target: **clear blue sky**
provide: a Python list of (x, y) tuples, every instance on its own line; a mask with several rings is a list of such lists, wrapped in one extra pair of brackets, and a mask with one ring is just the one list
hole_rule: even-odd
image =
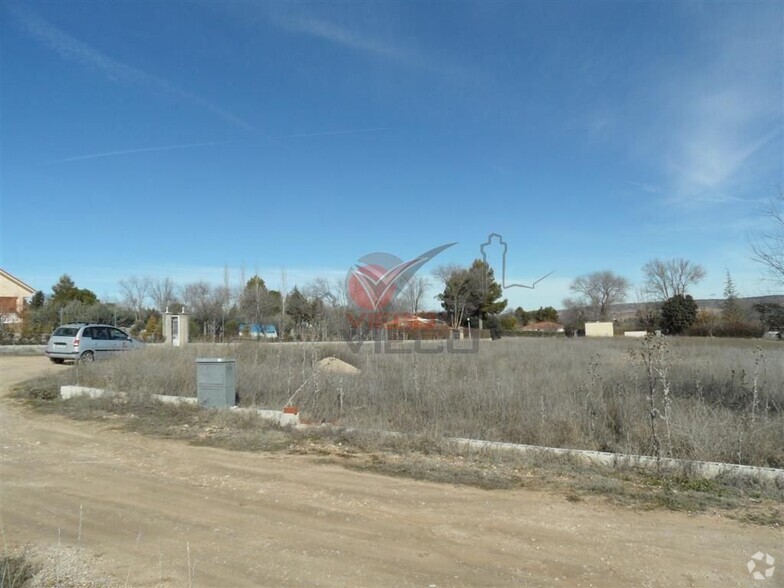
[(235, 277), (257, 271), (275, 288), (284, 267), (289, 288), (318, 276), (338, 278), (363, 254), (381, 250), (407, 259), (446, 242), (459, 242), (422, 269), (449, 262), (469, 264), (490, 232), (501, 233), (509, 244), (507, 279), (527, 282), (555, 269), (535, 290), (507, 290), (512, 306), (560, 305), (572, 277), (608, 268), (639, 284), (642, 264), (653, 257), (686, 257), (706, 266), (709, 277), (693, 294), (720, 297), (727, 268), (744, 296), (771, 292), (749, 259), (748, 234), (760, 225), (759, 209), (784, 181), (784, 5), (780, 3), (329, 3), (5, 2), (2, 7), (2, 267), (47, 293), (62, 272), (106, 299), (116, 295), (118, 280), (132, 275), (221, 282), (225, 265)]

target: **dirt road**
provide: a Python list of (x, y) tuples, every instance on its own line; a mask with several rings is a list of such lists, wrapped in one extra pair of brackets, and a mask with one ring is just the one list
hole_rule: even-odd
[[(784, 536), (780, 530), (748, 525), (707, 515), (697, 516), (663, 511), (635, 512), (597, 502), (570, 503), (561, 496), (523, 490), (487, 491), (353, 472), (303, 456), (247, 454), (154, 439), (111, 429), (111, 423), (77, 422), (31, 412), (3, 397), (0, 434), (3, 532), (8, 545), (80, 545), (96, 572), (114, 578), (115, 585), (142, 586), (560, 586), (784, 586)], [(0, 357), (0, 380), (4, 395), (13, 383), (51, 369), (68, 369), (49, 365), (44, 358)], [(779, 568), (770, 580), (755, 583), (745, 567), (750, 556), (760, 550), (776, 557)]]

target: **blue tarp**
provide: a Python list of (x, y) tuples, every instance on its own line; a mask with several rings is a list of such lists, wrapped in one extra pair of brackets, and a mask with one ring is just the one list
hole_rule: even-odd
[(239, 324), (239, 331), (241, 335), (247, 335), (258, 338), (263, 337), (269, 338), (278, 336), (277, 329), (274, 324)]

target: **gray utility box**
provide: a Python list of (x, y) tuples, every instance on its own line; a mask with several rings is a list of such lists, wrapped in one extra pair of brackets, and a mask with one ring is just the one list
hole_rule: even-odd
[(235, 384), (236, 380), (235, 369), (235, 360), (231, 359), (212, 358), (196, 359), (197, 369), (197, 398), (199, 406), (206, 408), (228, 408), (236, 405), (236, 393)]

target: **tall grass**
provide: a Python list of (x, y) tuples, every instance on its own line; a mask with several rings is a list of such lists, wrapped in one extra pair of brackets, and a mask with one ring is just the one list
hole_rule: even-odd
[[(354, 353), (344, 344), (277, 344), (199, 345), (180, 349), (150, 348), (105, 362), (76, 366), (64, 376), (71, 382), (142, 393), (196, 395), (195, 362), (196, 357), (225, 357), (237, 359), (237, 383), (242, 405), (280, 409), (301, 385), (294, 401), (307, 419), (340, 423), (345, 426), (565, 447), (778, 467), (784, 467), (784, 346), (775, 342), (682, 338), (661, 340), (520, 339), (482, 342), (477, 354), (377, 354), (370, 343)], [(358, 375), (326, 373), (313, 368), (325, 356), (336, 356), (362, 370)], [(648, 364), (645, 359), (646, 345), (661, 345)]]

